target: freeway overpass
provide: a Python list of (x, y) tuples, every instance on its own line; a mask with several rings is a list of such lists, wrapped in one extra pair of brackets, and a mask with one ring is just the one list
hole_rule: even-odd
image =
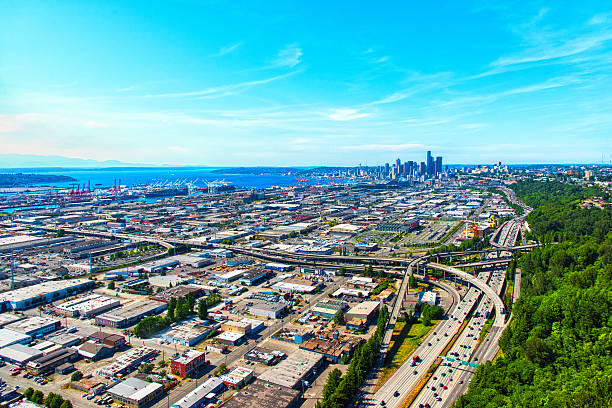
[(444, 271), (455, 275), (475, 286), (487, 295), (494, 303), (496, 314), (495, 320), (492, 327), (502, 328), (504, 326), (506, 313), (504, 304), (499, 296), (489, 285), (478, 278), (468, 273), (454, 267), (431, 262), (426, 265), (428, 267)]

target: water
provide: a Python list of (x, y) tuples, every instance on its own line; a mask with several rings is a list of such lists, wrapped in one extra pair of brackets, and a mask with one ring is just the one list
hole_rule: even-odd
[[(73, 169), (61, 168), (50, 169), (40, 168), (36, 169), (18, 170), (24, 173), (29, 173), (63, 175), (73, 177), (75, 182), (47, 183), (42, 184), (57, 187), (71, 187), (72, 183), (84, 185), (90, 184), (91, 188), (111, 187), (120, 180), (121, 184), (128, 187), (143, 184), (151, 184), (166, 181), (181, 181), (192, 182), (198, 187), (205, 187), (206, 183), (218, 180), (237, 187), (251, 188), (264, 188), (274, 186), (289, 186), (296, 185), (297, 181), (293, 175), (226, 174), (213, 173), (211, 172), (223, 168), (199, 167), (127, 168), (123, 168), (101, 168), (97, 169), (77, 168)], [(0, 170), (0, 172), (14, 172), (15, 170)]]

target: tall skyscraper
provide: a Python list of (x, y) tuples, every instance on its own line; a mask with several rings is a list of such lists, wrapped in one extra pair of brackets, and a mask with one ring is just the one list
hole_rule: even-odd
[(434, 160), (431, 154), (431, 151), (427, 151), (427, 157), (426, 161), (427, 175), (430, 176), (436, 175), (435, 174), (435, 165)]
[(436, 170), (436, 174), (439, 174), (443, 172), (442, 156), (437, 156), (436, 159), (436, 167), (435, 165)]

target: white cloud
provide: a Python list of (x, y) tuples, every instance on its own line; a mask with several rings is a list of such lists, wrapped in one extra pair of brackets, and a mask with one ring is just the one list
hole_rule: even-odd
[(561, 41), (557, 43), (545, 43), (541, 45), (533, 47), (517, 55), (499, 58), (490, 65), (494, 67), (516, 65), (564, 58), (592, 50), (598, 48), (608, 41), (612, 39), (612, 32), (607, 31), (599, 33), (577, 37), (566, 41)]
[(252, 87), (269, 83), (292, 76), (300, 72), (301, 71), (295, 71), (284, 74), (259, 80), (249, 81), (233, 84), (218, 86), (195, 91), (169, 93), (144, 95), (144, 97), (150, 98), (151, 97), (162, 97), (166, 98), (179, 97), (192, 97), (202, 99), (210, 99), (233, 95), (240, 93)]
[(231, 53), (238, 49), (242, 44), (241, 42), (233, 44), (227, 46), (221, 47), (217, 55), (219, 56), (223, 56)]
[(328, 115), (329, 118), (336, 121), (348, 121), (362, 118), (370, 116), (368, 113), (360, 113), (359, 111), (352, 109), (337, 109)]
[(303, 54), (302, 49), (296, 44), (290, 44), (284, 48), (279, 51), (276, 58), (273, 62), (273, 67), (289, 67), (293, 68), (302, 62), (301, 58)]

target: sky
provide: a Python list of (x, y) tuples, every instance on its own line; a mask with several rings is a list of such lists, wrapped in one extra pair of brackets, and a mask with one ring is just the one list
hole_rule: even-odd
[(595, 163), (612, 159), (612, 7), (608, 1), (387, 1), (149, 1), (58, 1), (0, 0), (0, 153), (50, 155), (151, 164), (227, 166), (339, 165), (375, 165), (400, 159), (423, 161), (426, 149), (444, 157), (445, 163), (467, 164), (502, 163)]

